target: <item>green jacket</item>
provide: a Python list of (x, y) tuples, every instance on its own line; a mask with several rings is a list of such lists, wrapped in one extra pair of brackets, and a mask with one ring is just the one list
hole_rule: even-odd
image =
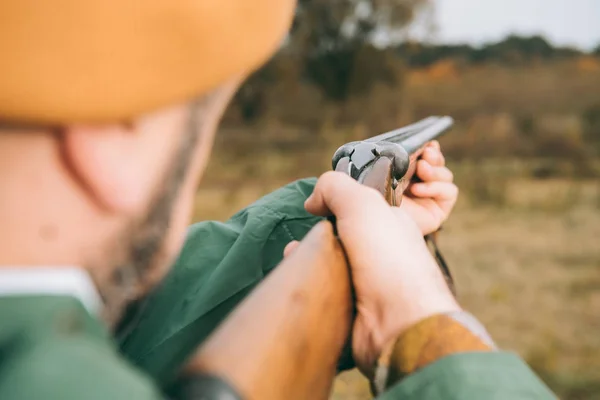
[[(102, 325), (73, 297), (42, 295), (0, 297), (0, 400), (165, 400), (157, 385), (146, 375), (132, 366), (117, 352), (115, 344)], [(518, 357), (508, 354), (483, 353), (448, 357), (407, 378), (379, 399), (463, 399), (549, 399), (553, 396)]]
[(120, 356), (112, 339), (100, 322), (87, 311), (80, 301), (73, 297), (44, 294), (36, 295), (32, 294), (4, 296), (0, 289), (0, 399), (5, 400), (151, 400), (163, 398), (149, 377), (138, 370)]
[[(281, 260), (283, 249), (290, 240), (301, 239), (319, 219), (309, 215), (303, 210), (303, 203), (314, 187), (314, 180), (305, 180), (293, 183), (269, 195), (237, 214), (226, 223), (206, 222), (191, 226), (186, 244), (174, 268), (159, 288), (129, 312), (118, 332), (116, 342), (110, 337), (94, 315), (73, 297), (41, 294), (5, 295), (0, 280), (0, 399), (21, 400), (71, 400), (82, 399), (141, 400), (161, 398), (160, 389), (173, 382), (177, 371), (193, 351), (227, 315)], [(555, 397), (516, 355), (501, 352), (464, 354), (447, 357), (413, 374), (384, 394), (380, 399), (547, 399)]]
[[(38, 295), (0, 297), (0, 400), (146, 400), (163, 399), (158, 386), (141, 371), (137, 370), (118, 353), (112, 339), (101, 324), (73, 297)], [(463, 399), (549, 399), (553, 396), (517, 356), (502, 353), (490, 354), (467, 354), (446, 358), (409, 377), (386, 393), (380, 399)]]

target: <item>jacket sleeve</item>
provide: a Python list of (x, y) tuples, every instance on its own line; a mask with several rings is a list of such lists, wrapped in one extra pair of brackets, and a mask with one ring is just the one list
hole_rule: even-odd
[(458, 354), (446, 357), (410, 375), (381, 395), (376, 398), (380, 400), (391, 400), (395, 399), (410, 400), (474, 400), (479, 399), (494, 400), (557, 399), (547, 387), (518, 356), (507, 352), (491, 352), (489, 353), (470, 353)]
[(225, 222), (206, 221), (192, 225), (189, 229), (183, 249), (170, 272), (159, 287), (131, 311), (120, 324), (117, 335), (122, 354), (138, 367), (145, 371), (162, 386), (170, 382), (188, 357), (247, 295), (270, 273), (283, 258), (283, 249), (291, 240), (301, 240), (315, 224), (323, 219), (309, 214), (304, 209), (304, 201), (313, 191), (316, 179), (310, 178), (294, 182), (262, 198), (253, 204), (237, 213)]

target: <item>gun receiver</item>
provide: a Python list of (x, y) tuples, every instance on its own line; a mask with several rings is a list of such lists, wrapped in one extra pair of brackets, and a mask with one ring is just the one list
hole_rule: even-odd
[[(398, 206), (401, 199), (401, 193), (395, 193), (400, 183), (405, 182), (411, 178), (414, 173), (414, 163), (428, 142), (437, 138), (451, 128), (453, 124), (453, 118), (445, 116), (446, 117), (429, 117), (411, 125), (361, 141), (350, 142), (340, 147), (333, 155), (332, 164), (334, 170), (344, 172), (361, 183), (371, 186), (379, 190), (390, 204)], [(380, 175), (387, 169), (385, 176)], [(405, 184), (400, 190), (405, 190)], [(374, 172), (378, 176), (371, 176)]]

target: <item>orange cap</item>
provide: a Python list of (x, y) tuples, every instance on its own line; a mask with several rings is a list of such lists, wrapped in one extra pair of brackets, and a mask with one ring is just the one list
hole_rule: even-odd
[(0, 8), (0, 120), (38, 124), (91, 123), (112, 122), (131, 118), (158, 108), (185, 101), (207, 92), (231, 78), (249, 73), (260, 65), (275, 52), (289, 29), (295, 6), (295, 0), (57, 0), (48, 1), (28, 0), (1, 0)]

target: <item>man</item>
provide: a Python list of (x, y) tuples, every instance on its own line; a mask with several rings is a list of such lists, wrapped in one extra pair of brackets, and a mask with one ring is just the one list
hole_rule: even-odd
[[(351, 268), (357, 307), (351, 342), (354, 361), (373, 381), (382, 398), (547, 397), (552, 396), (517, 357), (498, 352), (481, 327), (462, 311), (448, 290), (421, 236), (436, 229), (451, 209), (457, 195), (438, 148), (433, 144), (418, 171), (426, 183), (412, 187), (424, 208), (392, 209), (378, 194), (337, 173), (324, 174), (313, 189), (306, 181), (283, 189), (242, 212), (219, 230), (212, 224), (193, 228), (174, 272), (123, 322), (125, 306), (145, 295), (162, 280), (182, 241), (197, 182), (205, 165), (219, 117), (240, 82), (274, 52), (288, 28), (295, 5), (292, 0), (226, 1), (184, 1), (148, 0), (142, 4), (127, 2), (58, 0), (53, 2), (14, 0), (0, 4), (0, 51), (5, 55), (0, 72), (1, 251), (0, 290), (0, 399), (156, 399), (168, 383), (174, 398), (280, 398), (293, 383), (299, 390), (286, 397), (305, 398), (325, 381), (315, 363), (324, 352), (333, 361), (339, 350), (327, 351), (329, 342), (338, 344), (340, 334), (324, 319), (322, 335), (302, 343), (306, 366), (296, 376), (268, 375), (271, 360), (279, 360), (294, 346), (283, 342), (275, 353), (239, 349), (247, 333), (239, 328), (253, 328), (261, 310), (273, 311), (261, 298), (270, 288), (291, 283), (283, 279), (285, 271), (298, 271), (298, 261), (311, 260), (309, 249), (321, 249), (324, 256), (334, 253), (330, 228), (318, 223), (301, 243), (288, 245), (284, 262), (239, 308), (256, 311), (251, 319), (237, 312), (199, 350), (193, 349), (281, 258), (281, 252), (249, 253), (254, 246), (274, 237), (278, 228), (292, 230), (288, 240), (299, 239), (318, 221), (297, 209), (306, 197), (305, 210), (316, 216), (335, 214)], [(150, 375), (126, 362), (117, 352), (100, 319), (107, 327), (117, 326), (123, 351)], [(328, 298), (318, 291), (309, 291), (293, 301), (322, 309)], [(303, 306), (287, 325), (302, 331)], [(215, 262), (208, 273), (189, 267), (203, 264), (198, 256)], [(165, 325), (164, 331), (148, 332), (156, 315)], [(253, 219), (264, 217), (278, 225), (252, 224)], [(333, 258), (321, 270), (334, 273)], [(265, 336), (279, 328), (263, 325)], [(172, 315), (152, 312), (171, 308)], [(336, 318), (345, 312), (332, 307)], [(233, 264), (241, 276), (231, 276)], [(193, 286), (194, 278), (205, 285)]]

